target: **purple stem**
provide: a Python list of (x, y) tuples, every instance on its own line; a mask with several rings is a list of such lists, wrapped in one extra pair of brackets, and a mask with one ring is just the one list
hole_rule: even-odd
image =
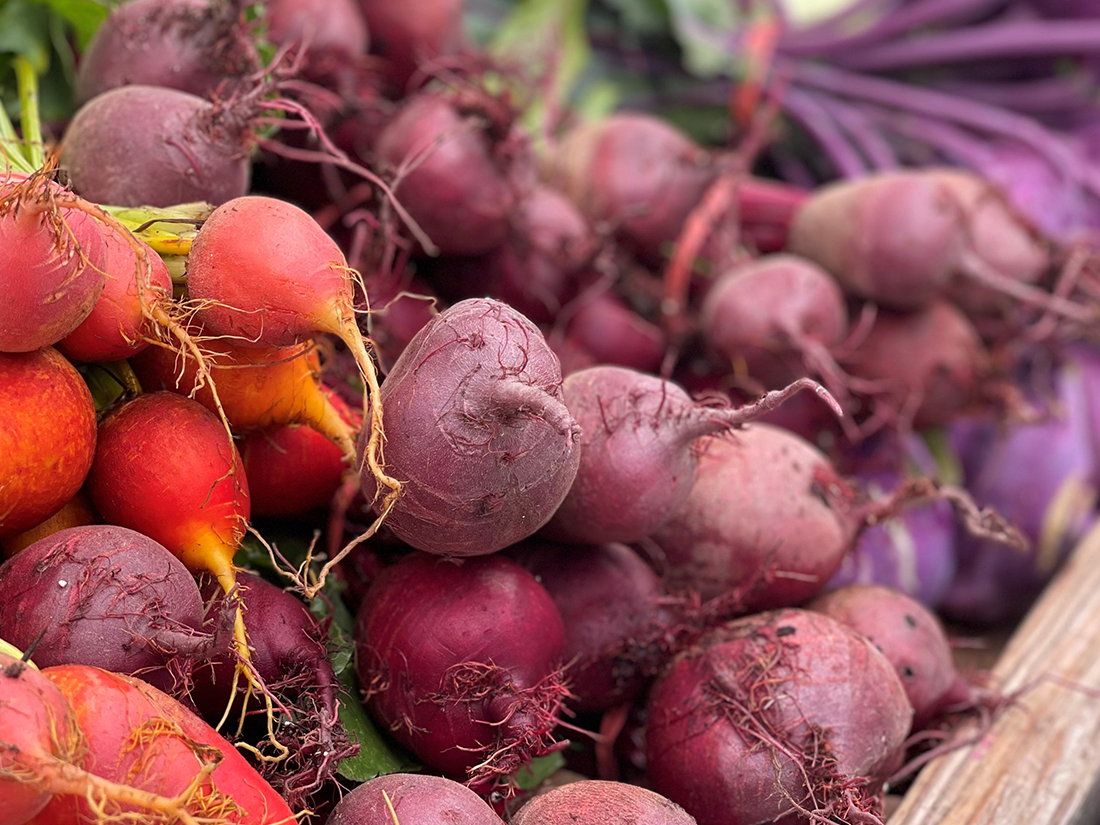
[(805, 129), (822, 148), (840, 177), (859, 177), (867, 173), (867, 167), (830, 115), (812, 96), (789, 86), (784, 91), (780, 102), (785, 111)]
[(912, 141), (928, 145), (952, 162), (971, 168), (983, 174), (995, 163), (995, 157), (986, 144), (973, 134), (949, 124), (927, 118), (892, 112), (873, 106), (866, 106), (865, 111), (868, 117), (879, 124), (881, 128)]
[(829, 96), (823, 95), (817, 98), (817, 102), (836, 122), (851, 139), (875, 170), (889, 170), (898, 168), (900, 164), (897, 155), (892, 146), (865, 111), (859, 107)]
[(1009, 82), (963, 80), (945, 80), (935, 85), (944, 92), (980, 100), (986, 104), (1037, 115), (1067, 111), (1076, 112), (1092, 104), (1095, 83), (1081, 71), (1071, 74), (1023, 81)]
[(1068, 184), (1075, 187), (1082, 183), (1092, 192), (1100, 194), (1098, 183), (1087, 174), (1086, 164), (1053, 134), (1033, 119), (971, 100), (895, 81), (865, 76), (821, 65), (800, 64), (777, 61), (776, 70), (789, 72), (796, 83), (842, 96), (872, 103), (891, 109), (905, 111), (947, 121), (982, 132), (1015, 140), (1030, 147), (1050, 162)]
[(792, 38), (782, 40), (779, 45), (781, 53), (791, 56), (803, 56), (842, 53), (864, 46), (876, 45), (916, 28), (940, 25), (948, 25), (975, 19), (996, 11), (1006, 4), (1006, 0), (914, 0), (881, 18), (867, 29), (854, 35), (816, 38)]
[(985, 60), (1100, 53), (1100, 21), (1010, 21), (935, 33), (911, 40), (886, 43), (861, 51), (853, 50), (835, 54), (833, 59), (848, 68), (875, 72), (941, 65), (947, 63), (970, 62)]

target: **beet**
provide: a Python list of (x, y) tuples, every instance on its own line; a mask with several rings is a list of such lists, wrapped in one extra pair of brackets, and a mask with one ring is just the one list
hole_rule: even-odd
[(531, 541), (517, 546), (509, 555), (536, 576), (560, 610), (565, 629), (563, 659), (569, 663), (566, 673), (570, 691), (569, 705), (582, 712), (601, 711), (636, 698), (645, 687), (646, 680), (662, 664), (660, 638), (674, 619), (665, 589), (659, 577), (632, 549), (619, 543), (593, 546), (560, 545)]
[[(337, 715), (339, 688), (325, 644), (326, 635), (302, 600), (255, 575), (241, 571), (237, 575), (240, 599), (248, 619), (252, 663), (267, 687), (283, 701), (294, 706), (294, 717), (279, 716), (275, 729), (279, 741), (290, 748), (290, 756), (264, 775), (295, 810), (308, 803), (322, 784), (332, 778), (339, 760), (355, 752)], [(191, 696), (205, 718), (216, 725), (232, 700), (237, 657), (228, 639), (209, 655), (209, 664), (195, 667)], [(215, 618), (235, 609), (236, 601), (227, 596), (213, 577), (206, 576), (202, 588), (208, 617)], [(250, 704), (256, 710), (264, 703), (253, 693)], [(249, 688), (242, 680), (238, 680), (239, 695)]]
[(597, 781), (588, 780), (569, 783), (537, 796), (523, 806), (511, 820), (511, 825), (695, 825), (695, 820), (679, 806), (667, 799), (647, 789), (619, 782)]
[(582, 297), (574, 304), (565, 335), (566, 341), (592, 356), (597, 364), (617, 365), (643, 372), (658, 372), (668, 348), (668, 340), (660, 328), (639, 316), (622, 300), (605, 292), (593, 298)]
[(483, 256), (468, 258), (449, 258), (440, 262), (431, 279), (450, 300), (490, 295), (505, 302), (538, 324), (552, 324), (563, 306), (575, 297), (580, 285), (579, 280), (596, 251), (595, 233), (574, 205), (562, 195), (544, 186), (536, 186), (517, 208), (511, 222), (511, 233), (499, 248)]
[(678, 238), (686, 218), (718, 174), (710, 154), (664, 120), (642, 113), (620, 113), (595, 123), (583, 125), (568, 134), (555, 151), (546, 176), (551, 184), (561, 188), (593, 222), (606, 224), (613, 228), (617, 239), (647, 264), (659, 264), (667, 255), (668, 249)]
[(855, 516), (835, 504), (829, 486), (842, 484), (826, 456), (797, 436), (769, 425), (755, 424), (734, 435), (708, 438), (699, 448), (698, 469), (687, 499), (652, 537), (667, 559), (671, 587), (696, 591), (704, 598), (713, 598), (734, 589), (745, 589), (742, 598), (748, 610), (800, 604), (822, 590), (851, 546), (859, 526)]
[(127, 528), (103, 525), (65, 529), (35, 543), (0, 566), (0, 636), (23, 649), (35, 646), (34, 659), (42, 668), (62, 664), (87, 664), (138, 677), (163, 690), (183, 687), (191, 670), (191, 659), (211, 651), (214, 639), (203, 633), (203, 603), (193, 577), (179, 560), (158, 542)]
[(252, 104), (222, 106), (183, 91), (139, 85), (115, 88), (90, 100), (78, 111), (66, 130), (59, 163), (69, 176), (75, 192), (92, 201), (120, 206), (167, 206), (202, 200), (217, 205), (247, 193), (250, 178), (248, 122), (253, 115)]
[(714, 630), (677, 658), (650, 694), (647, 736), (648, 776), (655, 790), (681, 805), (702, 825), (748, 825), (803, 822), (808, 813), (825, 820), (881, 822), (875, 793), (896, 761), (910, 728), (912, 711), (891, 665), (870, 641), (831, 618), (807, 611), (791, 609), (749, 616)]
[(937, 301), (919, 312), (903, 314), (882, 311), (878, 314), (871, 329), (856, 351), (842, 360), (855, 376), (884, 383), (887, 392), (876, 399), (876, 412), (890, 420), (908, 422), (917, 430), (944, 425), (977, 401), (980, 386), (990, 369), (990, 359), (974, 327), (955, 306), (945, 301)]
[(697, 405), (683, 389), (673, 383), (621, 367), (601, 366), (572, 373), (564, 382), (565, 401), (582, 429), (580, 467), (574, 484), (542, 534), (553, 540), (586, 543), (629, 542), (645, 537), (661, 527), (684, 502), (694, 479), (696, 458), (695, 441), (705, 435), (720, 432), (742, 424), (774, 406), (802, 384), (763, 399), (758, 404), (733, 410)]
[(345, 80), (350, 83), (351, 77), (346, 77), (348, 67), (367, 51), (368, 34), (365, 22), (355, 0), (268, 0), (265, 4), (266, 36), (274, 45), (299, 47), (305, 53), (301, 71), (304, 77), (338, 89)]
[(492, 124), (477, 104), (465, 105), (440, 94), (421, 94), (407, 102), (380, 134), (375, 147), (379, 162), (401, 172), (394, 188), (395, 195), (443, 254), (472, 255), (487, 253), (501, 246), (508, 236), (510, 219), (526, 187), (529, 163), (525, 138), (505, 127)]
[(383, 58), (385, 75), (399, 95), (405, 92), (418, 69), (429, 68), (435, 59), (456, 55), (466, 46), (463, 25), (464, 0), (408, 0), (398, 5), (389, 0), (359, 0), (359, 5), (367, 24), (371, 37), (371, 51)]
[(386, 569), (372, 585), (358, 613), (355, 633), (357, 674), (371, 713), (396, 739), (432, 768), (482, 788), (550, 749), (563, 691), (559, 678), (563, 633), (561, 616), (550, 597), (533, 576), (508, 559), (498, 556), (450, 560), (417, 553)]
[(355, 788), (345, 795), (326, 821), (326, 825), (357, 825), (392, 822), (396, 818), (400, 825), (439, 825), (450, 822), (460, 825), (503, 825), (501, 820), (488, 804), (467, 788), (451, 780), (436, 776), (412, 774), (390, 774), (375, 778)]
[(702, 308), (701, 323), (704, 338), (712, 349), (734, 365), (741, 364), (749, 376), (770, 388), (777, 388), (802, 375), (821, 374), (832, 387), (836, 385), (833, 361), (827, 350), (840, 344), (847, 333), (848, 319), (843, 294), (834, 280), (817, 265), (792, 255), (777, 254), (763, 257), (729, 270), (710, 287)]
[(170, 88), (208, 99), (216, 92), (225, 96), (246, 77), (259, 69), (259, 57), (243, 23), (242, 2), (211, 2), (205, 0), (133, 0), (114, 8), (97, 30), (81, 57), (76, 82), (76, 98), (79, 105), (119, 86), (136, 85)]
[[(548, 520), (567, 493), (580, 461), (579, 430), (562, 399), (560, 367), (536, 327), (520, 314), (495, 299), (462, 301), (432, 319), (413, 339), (382, 384), (380, 399), (385, 413), (385, 471), (402, 481), (405, 487), (385, 522), (399, 538), (418, 549), (446, 555), (463, 556), (491, 553), (531, 535)], [(361, 481), (368, 498), (374, 487), (374, 478), (365, 470)]]
[(896, 589), (872, 585), (851, 585), (820, 596), (807, 605), (807, 609), (822, 613), (852, 628), (872, 641), (894, 667), (914, 711), (914, 726), (918, 727), (939, 709), (943, 699), (958, 678), (950, 645), (942, 625), (934, 614), (918, 602)]

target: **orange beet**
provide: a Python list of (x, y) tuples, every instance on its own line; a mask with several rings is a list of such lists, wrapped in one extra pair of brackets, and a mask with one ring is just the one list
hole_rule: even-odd
[(87, 495), (79, 490), (76, 495), (66, 503), (54, 514), (40, 523), (8, 539), (0, 540), (5, 556), (10, 557), (41, 539), (68, 528), (97, 524), (100, 520)]
[(96, 442), (95, 410), (89, 390), (74, 367), (55, 349), (48, 348), (26, 353), (0, 353), (0, 517), (0, 539), (13, 536), (38, 524), (58, 511), (81, 487), (92, 463)]

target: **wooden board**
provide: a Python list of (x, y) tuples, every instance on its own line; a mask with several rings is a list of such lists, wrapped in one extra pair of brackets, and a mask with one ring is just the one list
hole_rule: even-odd
[(1008, 693), (1030, 685), (1014, 706), (1007, 709), (980, 743), (949, 753), (926, 766), (889, 820), (889, 825), (1096, 825), (1100, 822), (1100, 525), (1088, 535), (1013, 636), (993, 671)]

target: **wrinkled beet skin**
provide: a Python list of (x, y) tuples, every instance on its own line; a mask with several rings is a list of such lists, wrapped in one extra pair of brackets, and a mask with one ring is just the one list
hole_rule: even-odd
[(851, 585), (820, 596), (807, 605), (807, 609), (823, 613), (850, 627), (870, 639), (892, 664), (915, 714), (915, 725), (919, 725), (932, 716), (957, 677), (951, 649), (944, 630), (936, 616), (918, 602), (898, 590), (874, 585)]
[(82, 54), (76, 84), (76, 103), (82, 104), (111, 89), (127, 85), (141, 85), (175, 89), (206, 98), (219, 91), (224, 97), (245, 76), (259, 68), (258, 57), (237, 17), (226, 4), (201, 0), (134, 0), (114, 8)]
[(452, 822), (463, 825), (503, 825), (503, 821), (477, 794), (457, 782), (436, 776), (412, 774), (389, 774), (369, 781), (355, 788), (343, 798), (326, 821), (326, 825), (358, 825), (393, 822), (393, 814), (402, 825), (439, 825)]
[(825, 456), (799, 437), (770, 425), (754, 424), (735, 434), (707, 439), (701, 448), (695, 482), (684, 504), (653, 537), (670, 564), (670, 585), (696, 591), (708, 599), (745, 584), (750, 589), (744, 596), (748, 608), (761, 609), (799, 604), (819, 593), (835, 572), (854, 539), (857, 524), (850, 515), (835, 508), (821, 484), (837, 476)]
[(244, 122), (230, 107), (216, 117), (214, 105), (204, 99), (176, 90), (134, 85), (117, 88), (96, 97), (78, 111), (66, 130), (60, 161), (78, 194), (97, 203), (136, 207), (144, 205), (162, 207), (202, 200), (217, 205), (248, 193), (250, 170)]
[(478, 118), (463, 116), (444, 95), (421, 94), (409, 102), (382, 131), (375, 146), (379, 160), (394, 170), (414, 160), (395, 186), (396, 196), (431, 240), (444, 254), (473, 255), (487, 253), (501, 246), (508, 236), (510, 219), (519, 199), (510, 163), (497, 158), (495, 145)]
[[(385, 570), (371, 587), (358, 613), (355, 633), (357, 674), (373, 717), (428, 765), (457, 779), (467, 779), (467, 771), (499, 748), (533, 731), (545, 737), (554, 726), (552, 718), (537, 719), (517, 693), (533, 689), (560, 667), (563, 638), (562, 618), (550, 597), (532, 575), (500, 555), (452, 561), (418, 553)], [(460, 701), (445, 679), (451, 668), (467, 664), (496, 666), (502, 681), (484, 697)], [(544, 716), (556, 708), (556, 699), (549, 697), (534, 699)]]
[(571, 695), (567, 704), (582, 712), (601, 711), (638, 697), (645, 685), (644, 666), (655, 667), (657, 663), (636, 660), (634, 646), (644, 646), (660, 628), (670, 623), (671, 617), (662, 602), (667, 595), (659, 577), (632, 549), (621, 544), (591, 546), (561, 545), (531, 541), (519, 545), (510, 555), (535, 575), (553, 599), (561, 614), (565, 630), (563, 658), (569, 664), (566, 673)]
[(523, 806), (511, 820), (511, 825), (696, 825), (695, 819), (675, 803), (647, 789), (619, 782), (589, 780), (570, 783), (538, 795)]
[[(793, 759), (764, 744), (751, 731), (749, 724), (758, 724), (793, 750), (807, 755), (803, 762), (815, 784), (836, 776), (848, 779), (863, 778), (866, 791), (873, 793), (894, 761), (910, 729), (911, 709), (901, 684), (888, 661), (870, 641), (832, 619), (803, 610), (789, 609), (750, 616), (716, 629), (678, 657), (650, 694), (647, 736), (648, 773), (655, 790), (682, 805), (702, 825), (756, 825), (804, 821), (792, 812), (788, 798), (811, 807), (832, 802), (844, 822), (844, 804), (815, 787), (816, 804), (808, 798), (803, 776)], [(732, 702), (756, 708), (752, 723), (740, 716)], [(808, 756), (814, 752), (830, 756), (815, 766)], [(822, 741), (814, 742), (809, 725), (819, 730)]]
[[(520, 314), (496, 300), (482, 299), (460, 302), (430, 321), (414, 338), (385, 379), (380, 396), (384, 412), (386, 471), (406, 485), (386, 523), (402, 540), (419, 549), (444, 555), (465, 556), (493, 553), (534, 533), (551, 517), (572, 484), (580, 460), (579, 431), (562, 398), (560, 366), (536, 327)], [(367, 468), (361, 477), (367, 498), (373, 494), (374, 480)]]
[(581, 462), (573, 486), (541, 535), (552, 540), (585, 543), (630, 542), (643, 538), (662, 526), (684, 502), (693, 483), (696, 458), (690, 443), (708, 430), (699, 431), (696, 405), (680, 387), (652, 376), (617, 367), (597, 367), (573, 373), (564, 382), (565, 402), (581, 426)]
[(0, 566), (0, 636), (23, 650), (38, 642), (33, 658), (41, 668), (64, 664), (86, 664), (137, 677), (163, 690), (171, 690), (176, 680), (190, 670), (190, 664), (176, 658), (172, 651), (174, 642), (191, 637), (198, 643), (203, 622), (203, 604), (194, 579), (182, 563), (160, 544), (133, 530), (117, 526), (99, 525), (65, 529), (33, 544)]

